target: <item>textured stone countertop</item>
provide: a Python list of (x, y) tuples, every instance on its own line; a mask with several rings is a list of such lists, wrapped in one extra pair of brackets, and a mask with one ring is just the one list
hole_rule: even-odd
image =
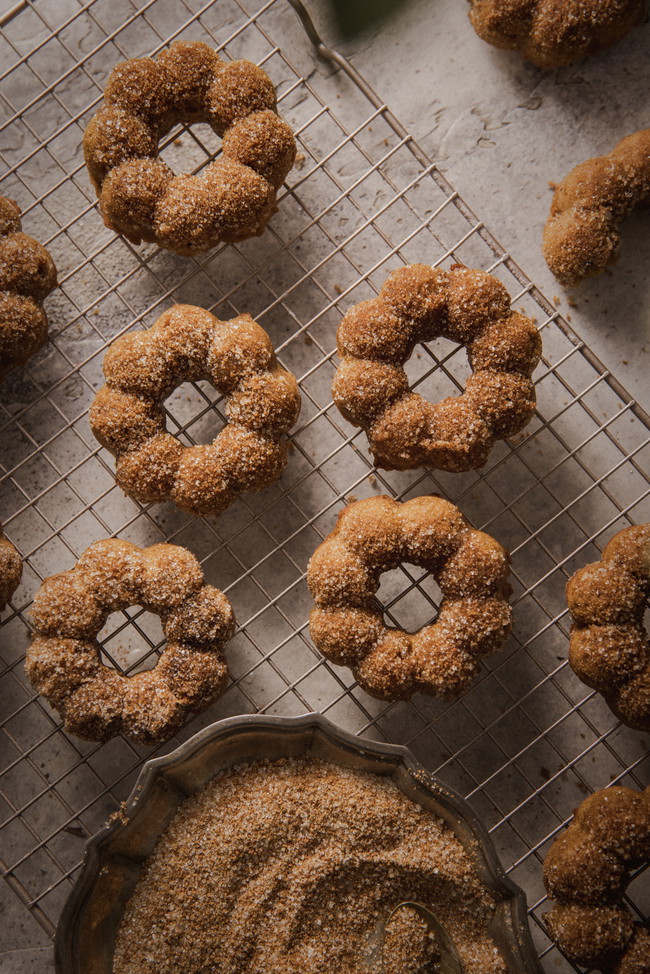
[[(650, 213), (639, 210), (625, 221), (621, 259), (614, 268), (570, 291), (561, 288), (547, 267), (541, 252), (541, 237), (551, 201), (550, 181), (558, 181), (578, 163), (609, 151), (621, 137), (650, 124), (650, 17), (632, 31), (616, 46), (594, 57), (554, 72), (538, 69), (513, 52), (498, 51), (477, 37), (468, 19), (466, 0), (410, 0), (388, 21), (352, 41), (337, 44), (448, 177), (452, 184), (529, 276), (558, 307), (578, 333), (646, 410), (650, 411)], [(336, 41), (329, 0), (309, 0), (307, 4), (325, 39)]]

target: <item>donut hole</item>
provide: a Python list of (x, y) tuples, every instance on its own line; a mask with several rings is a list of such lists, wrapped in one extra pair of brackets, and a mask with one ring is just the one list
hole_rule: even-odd
[(97, 636), (97, 641), (100, 647), (101, 660), (106, 666), (127, 676), (153, 669), (157, 663), (164, 641), (161, 619), (155, 614), (145, 611), (141, 606), (135, 605), (110, 614), (104, 626)]
[(166, 429), (185, 446), (204, 445), (212, 442), (227, 422), (225, 411), (227, 397), (223, 395), (207, 380), (199, 380), (195, 382), (185, 382), (176, 387), (164, 402), (164, 408), (166, 415)]
[(159, 144), (159, 156), (175, 175), (196, 175), (205, 169), (221, 152), (222, 139), (207, 122), (202, 122), (176, 124)]
[(458, 396), (460, 392), (457, 382), (462, 386), (469, 375), (471, 371), (463, 345), (441, 337), (425, 343), (418, 343), (404, 366), (410, 389), (432, 402), (438, 402), (448, 396)]
[(435, 623), (443, 596), (440, 589), (432, 575), (418, 567), (409, 564), (408, 571), (401, 567), (382, 574), (376, 596), (382, 612), (384, 624), (388, 629), (400, 629), (412, 635), (423, 627)]

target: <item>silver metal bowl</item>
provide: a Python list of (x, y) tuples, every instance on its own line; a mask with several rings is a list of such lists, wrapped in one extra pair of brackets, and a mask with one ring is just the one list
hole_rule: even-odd
[(57, 974), (111, 974), (115, 936), (126, 904), (139, 877), (143, 863), (184, 799), (202, 789), (215, 775), (231, 766), (262, 759), (314, 757), (342, 766), (390, 777), (407, 797), (445, 820), (475, 863), (480, 877), (498, 902), (489, 931), (502, 952), (511, 974), (542, 974), (530, 936), (524, 892), (505, 876), (491, 840), (465, 800), (432, 778), (405, 747), (361, 739), (345, 733), (318, 714), (295, 717), (243, 716), (222, 720), (202, 730), (170, 754), (146, 762), (122, 812), (87, 843), (82, 870), (62, 912), (54, 942)]

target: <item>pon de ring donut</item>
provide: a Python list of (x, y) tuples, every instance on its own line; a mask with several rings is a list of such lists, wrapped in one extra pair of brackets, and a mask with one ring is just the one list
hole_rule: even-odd
[[(231, 603), (221, 591), (204, 583), (203, 573), (195, 557), (183, 547), (162, 543), (143, 549), (123, 540), (102, 540), (90, 546), (71, 570), (46, 578), (35, 597), (32, 610), (35, 638), (27, 652), (26, 671), (32, 685), (60, 712), (66, 730), (89, 740), (104, 741), (120, 733), (139, 743), (150, 745), (169, 739), (184, 723), (190, 711), (202, 711), (222, 693), (228, 680), (228, 668), (221, 651), (234, 632), (235, 621)], [(167, 644), (153, 669), (126, 676), (102, 662), (97, 637), (106, 622), (108, 614), (137, 604), (160, 617)]]
[[(403, 503), (383, 495), (353, 503), (340, 512), (335, 529), (316, 550), (308, 565), (307, 583), (316, 603), (310, 617), (310, 633), (317, 648), (333, 662), (351, 667), (361, 687), (375, 697), (391, 700), (410, 697), (416, 690), (444, 698), (455, 698), (466, 690), (480, 669), (480, 657), (499, 650), (511, 632), (512, 610), (508, 603), (510, 556), (494, 538), (471, 527), (457, 507), (438, 496), (421, 496)], [(405, 562), (416, 565), (431, 573), (444, 594), (436, 621), (412, 634), (384, 625), (382, 608), (374, 598), (381, 574)]]
[[(541, 354), (541, 339), (532, 321), (511, 309), (508, 291), (494, 276), (456, 264), (448, 271), (414, 263), (392, 272), (377, 297), (353, 306), (341, 321), (336, 338), (341, 361), (332, 385), (333, 400), (346, 419), (365, 430), (376, 465), (385, 469), (411, 470), (422, 466), (462, 472), (484, 466), (494, 441), (519, 433), (532, 417), (536, 401), (531, 376)], [(466, 346), (472, 373), (467, 379), (464, 392), (433, 405), (411, 390), (404, 366), (416, 344), (441, 336)]]
[[(116, 480), (127, 494), (142, 502), (173, 500), (180, 509), (196, 515), (220, 514), (242, 491), (258, 491), (276, 482), (288, 462), (288, 448), (284, 434), (298, 418), (301, 400), (295, 377), (278, 365), (268, 334), (246, 314), (224, 323), (202, 308), (179, 304), (161, 315), (150, 330), (127, 333), (111, 344), (103, 363), (107, 384), (99, 390), (90, 410), (90, 425), (98, 441), (117, 457)], [(226, 411), (229, 421), (210, 444), (186, 447), (166, 430), (163, 402), (182, 382), (207, 379), (219, 392), (228, 396)]]
[[(189, 255), (207, 251), (222, 241), (234, 241), (261, 234), (276, 208), (276, 192), (294, 163), (296, 148), (291, 128), (277, 115), (275, 88), (265, 71), (247, 60), (225, 62), (208, 46), (199, 42), (175, 42), (155, 58), (141, 58), (119, 63), (112, 72), (104, 92), (105, 104), (91, 120), (84, 135), (84, 153), (88, 171), (97, 192), (105, 224), (135, 242), (150, 241), (179, 254)], [(221, 154), (198, 175), (175, 175), (159, 156), (159, 142), (176, 123), (208, 123), (222, 139)]]

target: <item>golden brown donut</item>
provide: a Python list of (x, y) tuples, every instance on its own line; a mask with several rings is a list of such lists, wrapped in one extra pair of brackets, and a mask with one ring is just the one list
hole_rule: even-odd
[[(200, 42), (175, 42), (155, 58), (132, 59), (115, 66), (104, 91), (105, 104), (91, 120), (84, 135), (84, 153), (88, 171), (97, 192), (105, 224), (137, 244), (144, 239), (179, 254), (191, 255), (211, 249), (221, 241), (234, 241), (261, 234), (276, 208), (276, 192), (294, 163), (296, 148), (290, 127), (277, 115), (274, 85), (262, 69), (245, 60), (223, 62), (213, 49)], [(198, 175), (175, 175), (158, 155), (160, 141), (176, 123), (207, 122), (222, 139), (222, 153)]]
[[(200, 515), (219, 514), (243, 491), (258, 491), (274, 483), (287, 465), (288, 453), (285, 432), (296, 422), (300, 409), (300, 395), (295, 377), (278, 364), (268, 334), (246, 314), (224, 323), (203, 309), (188, 305), (177, 305), (160, 316), (150, 330), (128, 333), (112, 343), (102, 364), (107, 382), (99, 391), (90, 409), (90, 424), (95, 437), (117, 458), (116, 479), (126, 494), (142, 502), (173, 500), (181, 510)], [(188, 448), (166, 431), (162, 403), (181, 382), (207, 379), (219, 392), (228, 396), (227, 412), (229, 421), (212, 443)]]
[[(195, 557), (182, 547), (162, 543), (143, 549), (123, 540), (102, 540), (91, 545), (72, 569), (45, 579), (34, 600), (32, 611), (35, 637), (27, 652), (26, 673), (33, 686), (61, 714), (65, 730), (89, 740), (103, 741), (120, 734), (147, 746), (167, 740), (184, 724), (190, 711), (202, 711), (221, 694), (228, 680), (228, 668), (221, 652), (234, 633), (235, 621), (231, 603), (221, 591), (204, 583), (203, 574)], [(160, 617), (167, 643), (154, 668), (128, 677), (102, 663), (97, 636), (110, 613), (136, 604)]]
[[(576, 810), (573, 821), (549, 849), (544, 865), (544, 882), (548, 896), (557, 902), (544, 919), (550, 935), (570, 960), (577, 964), (625, 974), (638, 974), (649, 969), (636, 964), (649, 941), (647, 928), (635, 922), (621, 901), (633, 870), (650, 860), (650, 787), (640, 793), (625, 787), (614, 786), (597, 792), (585, 799)], [(650, 959), (650, 953), (645, 953), (645, 963)]]
[(650, 590), (650, 523), (624, 529), (614, 536), (604, 549), (601, 560), (579, 569), (567, 583), (566, 594), (572, 622), (569, 652), (569, 661), (573, 670), (584, 683), (600, 692), (616, 716), (629, 726), (642, 730), (650, 730), (650, 646), (643, 622), (645, 604)]
[(19, 207), (13, 200), (0, 196), (0, 379), (14, 366), (24, 366), (28, 359), (42, 347), (47, 337), (48, 323), (43, 304), (45, 298), (57, 284), (56, 268), (48, 251), (32, 237), (22, 233)]
[(469, 16), (476, 32), (482, 39), (498, 48), (518, 51), (531, 62), (543, 68), (552, 68), (566, 65), (615, 44), (641, 19), (643, 12), (643, 0), (470, 0), (471, 8)]
[(16, 548), (4, 534), (0, 523), (0, 613), (4, 610), (19, 584), (22, 576), (22, 560)]
[[(449, 272), (414, 263), (394, 271), (384, 283), (378, 297), (351, 307), (338, 328), (337, 341), (341, 363), (333, 380), (332, 395), (344, 418), (365, 430), (376, 465), (385, 469), (412, 469), (422, 466), (459, 472), (484, 466), (494, 441), (514, 435), (527, 424), (535, 408), (535, 391), (530, 377), (540, 357), (541, 341), (532, 321), (510, 309), (510, 298), (504, 286), (492, 275), (455, 264)], [(463, 394), (432, 405), (410, 389), (404, 366), (418, 342), (430, 341), (441, 335), (466, 346), (472, 371)]]
[[(472, 528), (456, 506), (435, 495), (416, 498), (403, 503), (384, 495), (356, 502), (341, 510), (334, 530), (317, 549), (308, 564), (307, 583), (316, 603), (310, 615), (310, 633), (317, 648), (332, 662), (351, 667), (362, 689), (381, 699), (409, 698), (416, 690), (444, 698), (456, 698), (468, 688), (480, 668), (480, 658), (501, 648), (511, 631), (512, 613), (509, 603), (509, 555), (493, 537)], [(424, 568), (433, 575), (444, 596), (435, 622), (412, 634), (385, 626), (382, 609), (374, 598), (381, 573), (399, 566), (403, 561)]]
[(574, 168), (555, 189), (549, 217), (543, 234), (543, 252), (548, 265), (555, 276), (564, 286), (574, 286), (584, 279), (598, 274), (618, 259), (621, 241), (619, 229), (624, 219), (636, 207), (650, 203), (650, 128), (629, 135), (618, 143), (609, 155), (592, 158)]

